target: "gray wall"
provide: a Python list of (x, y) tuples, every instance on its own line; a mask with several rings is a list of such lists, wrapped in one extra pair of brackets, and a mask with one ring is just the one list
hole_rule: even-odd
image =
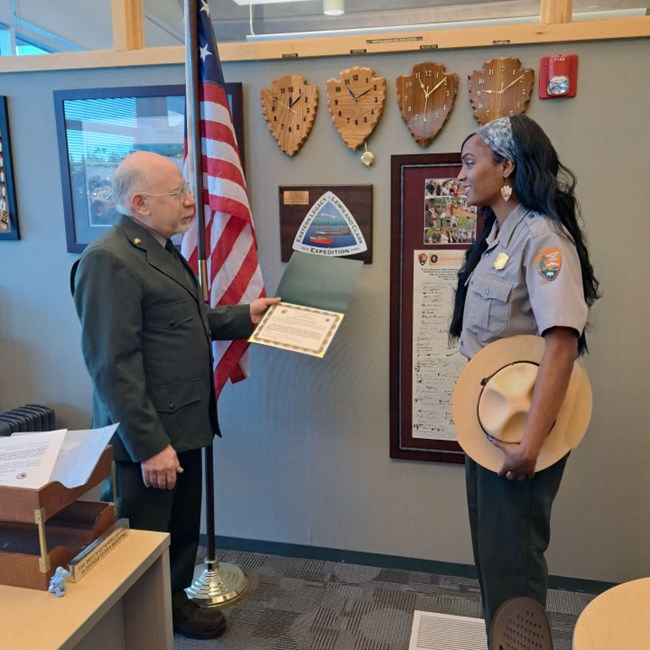
[[(571, 458), (554, 513), (553, 538), (548, 557), (552, 574), (616, 582), (650, 574), (650, 460), (649, 413), (650, 355), (647, 247), (644, 242), (650, 197), (647, 116), (650, 94), (646, 80), (650, 41), (646, 40), (414, 53), (282, 62), (231, 63), (225, 66), (226, 79), (245, 83), (246, 154), (250, 192), (267, 289), (273, 293), (281, 274), (277, 187), (281, 184), (373, 183), (374, 189), (374, 264), (363, 268), (339, 334), (323, 361), (255, 346), (252, 352), (253, 378), (223, 391), (220, 411), (225, 437), (216, 443), (217, 532), (223, 535), (471, 564), (462, 466), (389, 460), (390, 155), (420, 152), (401, 120), (395, 98), (394, 79), (422, 60), (437, 60), (461, 75), (461, 90), (449, 122), (428, 152), (457, 152), (463, 137), (476, 126), (467, 99), (466, 74), (494, 55), (514, 55), (536, 70), (541, 55), (569, 52), (580, 56), (578, 96), (574, 100), (541, 101), (534, 94), (528, 114), (543, 124), (567, 164), (576, 171), (593, 259), (605, 296), (593, 310), (589, 357), (585, 360), (595, 395), (594, 417), (586, 439)], [(66, 252), (52, 90), (57, 89), (183, 82), (181, 66), (0, 75), (0, 93), (8, 95), (22, 241), (0, 243), (0, 410), (36, 401), (54, 406), (61, 427), (89, 426), (90, 387), (79, 349), (79, 328), (68, 291), (68, 271), (76, 256)], [(340, 139), (329, 119), (324, 92), (326, 80), (346, 67), (365, 63), (390, 81), (384, 115), (368, 145), (378, 158), (375, 167), (366, 169)], [(258, 93), (278, 75), (300, 73), (319, 86), (320, 106), (312, 135), (293, 160), (281, 153), (262, 119)]]

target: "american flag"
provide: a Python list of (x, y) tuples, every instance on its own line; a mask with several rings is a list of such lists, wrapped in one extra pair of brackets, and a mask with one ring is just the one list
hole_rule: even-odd
[[(257, 257), (257, 246), (244, 176), (218, 52), (207, 0), (200, 0), (200, 6), (195, 2), (188, 3), (198, 14), (198, 44), (200, 60), (200, 120), (204, 192), (201, 202), (197, 196), (197, 211), (203, 203), (205, 219), (205, 245), (210, 306), (245, 304), (265, 295), (262, 276)], [(249, 374), (248, 343), (244, 340), (214, 342), (214, 380), (217, 397), (229, 378), (234, 383), (246, 378)], [(196, 272), (198, 271), (197, 222), (196, 218), (192, 227), (182, 238), (181, 251)], [(193, 47), (191, 39), (186, 38), (186, 48)], [(188, 54), (186, 50), (186, 70), (189, 71)], [(190, 87), (188, 83), (186, 95), (190, 96)]]

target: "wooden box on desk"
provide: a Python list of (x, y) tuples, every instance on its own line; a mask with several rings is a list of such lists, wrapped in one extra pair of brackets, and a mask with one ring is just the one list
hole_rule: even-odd
[(110, 503), (82, 501), (75, 500), (110, 476), (112, 469), (112, 447), (108, 446), (103, 452), (88, 481), (84, 485), (70, 489), (57, 482), (51, 482), (38, 489), (34, 489), (0, 486), (0, 584), (37, 589), (47, 589), (51, 577), (58, 566), (66, 567), (79, 552), (114, 524), (116, 519), (114, 506)]

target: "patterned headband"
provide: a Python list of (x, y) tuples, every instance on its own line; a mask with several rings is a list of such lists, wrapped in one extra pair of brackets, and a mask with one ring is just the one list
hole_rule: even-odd
[(484, 144), (501, 156), (515, 163), (515, 150), (510, 119), (507, 116), (493, 120), (478, 129), (477, 134)]

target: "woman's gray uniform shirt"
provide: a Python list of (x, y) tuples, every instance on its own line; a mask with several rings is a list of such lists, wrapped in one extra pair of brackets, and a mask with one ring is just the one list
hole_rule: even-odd
[(521, 334), (540, 335), (549, 328), (557, 326), (573, 328), (580, 335), (587, 323), (588, 307), (585, 303), (579, 258), (573, 241), (561, 227), (548, 219), (519, 205), (508, 216), (502, 225), (495, 223), (487, 239), (487, 247), (468, 282), (459, 352), (468, 358), (493, 341)]

